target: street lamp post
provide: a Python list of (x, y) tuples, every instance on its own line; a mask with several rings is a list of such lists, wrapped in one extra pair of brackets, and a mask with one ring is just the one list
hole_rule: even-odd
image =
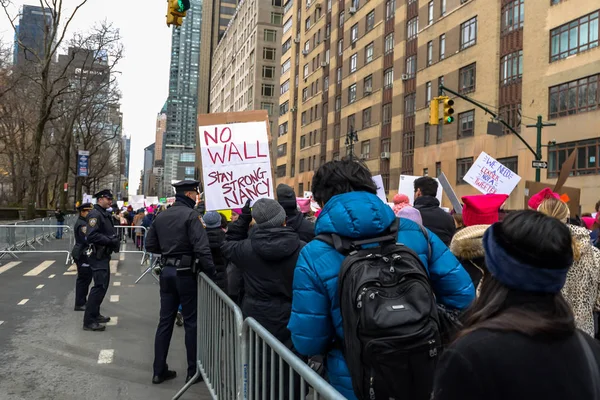
[(354, 156), (354, 144), (359, 141), (358, 140), (358, 134), (356, 130), (355, 130), (353, 126), (350, 126), (350, 129), (346, 136), (345, 143), (346, 146), (349, 147), (350, 151), (349, 158), (352, 160)]

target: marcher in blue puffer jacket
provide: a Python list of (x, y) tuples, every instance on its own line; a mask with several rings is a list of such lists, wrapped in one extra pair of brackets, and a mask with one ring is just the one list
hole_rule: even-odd
[[(292, 313), (288, 328), (291, 332), (294, 345), (298, 352), (307, 356), (329, 353), (327, 359), (327, 368), (330, 382), (341, 394), (350, 399), (355, 399), (348, 367), (340, 350), (332, 349), (332, 342), (336, 337), (343, 342), (342, 322), (339, 304), (338, 275), (344, 257), (327, 244), (314, 239), (301, 251), (294, 274)], [(374, 237), (388, 229), (395, 218), (393, 211), (375, 195), (376, 187), (372, 184), (370, 171), (360, 163), (344, 160), (324, 164), (314, 176), (312, 190), (316, 201), (325, 205), (316, 223), (315, 234), (334, 233), (344, 237), (357, 238)], [(451, 308), (463, 309), (470, 305), (475, 296), (475, 291), (469, 275), (440, 239), (430, 231), (431, 259), (428, 259), (429, 247), (420, 227), (410, 220), (400, 219), (398, 241), (413, 249), (420, 257), (428, 269), (433, 288), (439, 302)]]

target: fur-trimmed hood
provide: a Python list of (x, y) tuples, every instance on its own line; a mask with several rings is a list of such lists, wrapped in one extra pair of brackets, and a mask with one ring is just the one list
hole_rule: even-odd
[(472, 225), (474, 226), (466, 227), (455, 234), (450, 245), (451, 252), (458, 258), (464, 260), (472, 260), (478, 258), (484, 257), (484, 250), (482, 242), (482, 239), (485, 232), (491, 225)]

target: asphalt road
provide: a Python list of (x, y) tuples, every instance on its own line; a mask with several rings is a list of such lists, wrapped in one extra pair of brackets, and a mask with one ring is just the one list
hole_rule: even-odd
[[(65, 254), (19, 254), (19, 261), (6, 257), (0, 260), (0, 400), (23, 400), (42, 399), (47, 400), (116, 399), (157, 400), (170, 399), (184, 384), (186, 369), (183, 328), (175, 327), (168, 360), (170, 369), (178, 371), (177, 379), (158, 385), (151, 384), (154, 334), (158, 322), (159, 298), (158, 286), (152, 276), (147, 276), (135, 286), (134, 282), (147, 266), (140, 266), (141, 254), (124, 254), (113, 256), (111, 279), (111, 285), (101, 309), (102, 314), (113, 318), (105, 332), (88, 332), (82, 330), (83, 312), (73, 312), (75, 275), (65, 263)], [(193, 386), (181, 399), (209, 399), (208, 391), (202, 382)], [(66, 247), (63, 240), (44, 245), (43, 250)]]

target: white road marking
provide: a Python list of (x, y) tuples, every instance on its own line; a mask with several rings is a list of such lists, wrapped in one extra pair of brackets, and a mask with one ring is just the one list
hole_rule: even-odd
[(127, 285), (127, 287), (131, 287), (129, 288), (135, 287), (135, 285)]
[(121, 282), (115, 282), (114, 281), (113, 286), (121, 286)]
[(120, 261), (124, 261), (125, 259), (125, 253), (120, 253), (119, 258)]
[(24, 299), (20, 301), (17, 305), (22, 305), (26, 304), (29, 300), (30, 299)]
[(112, 349), (104, 349), (100, 351), (98, 358), (98, 364), (108, 364), (112, 363), (114, 355), (114, 350)]
[(55, 277), (55, 274), (52, 274), (47, 278), (52, 279)]
[(41, 284), (37, 286), (36, 289), (42, 289), (44, 286), (44, 284)]
[(119, 295), (111, 295), (110, 298), (110, 302), (118, 302), (119, 300)]
[(117, 273), (118, 263), (120, 261), (116, 260), (111, 260), (110, 263), (110, 273), (114, 273), (113, 274)]
[(5, 321), (0, 321), (0, 325), (2, 325), (4, 322)]
[(67, 271), (69, 272), (76, 271), (77, 271), (77, 267), (76, 264), (72, 264), (68, 269)]
[(119, 277), (122, 276), (122, 273), (117, 272), (116, 274), (115, 272), (115, 276)]
[(43, 262), (25, 274), (23, 275), (26, 276), (37, 276), (49, 267), (56, 261), (53, 260), (48, 260)]
[(0, 268), (0, 274), (1, 274), (7, 271), (20, 264), (21, 262), (22, 261), (17, 261), (15, 262), (10, 262)]
[(114, 316), (112, 316), (110, 321), (107, 324), (106, 322), (106, 326), (116, 326), (118, 323), (118, 317)]
[(77, 272), (75, 271), (68, 271), (62, 274), (65, 275), (71, 275), (69, 276), (77, 275)]

